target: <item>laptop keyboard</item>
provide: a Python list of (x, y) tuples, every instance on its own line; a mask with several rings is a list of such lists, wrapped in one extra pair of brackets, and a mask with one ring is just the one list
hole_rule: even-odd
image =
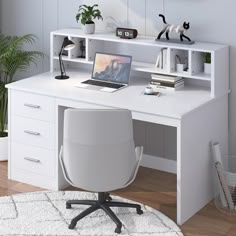
[(126, 85), (118, 84), (110, 83), (102, 81), (88, 80), (86, 81), (81, 82), (84, 84), (94, 85), (97, 86), (106, 87), (110, 88), (117, 89), (124, 87)]

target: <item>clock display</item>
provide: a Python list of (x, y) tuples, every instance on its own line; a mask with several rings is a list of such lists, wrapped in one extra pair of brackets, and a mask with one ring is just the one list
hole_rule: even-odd
[(139, 32), (135, 29), (121, 28), (117, 28), (116, 31), (116, 36), (121, 37), (119, 38), (129, 39), (133, 39), (137, 37), (138, 33)]

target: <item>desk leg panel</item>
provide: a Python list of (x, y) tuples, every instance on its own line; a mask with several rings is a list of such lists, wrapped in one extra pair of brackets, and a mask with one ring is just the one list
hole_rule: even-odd
[(180, 226), (184, 223), (209, 202), (213, 197), (213, 185), (212, 176), (213, 164), (210, 149), (210, 141), (219, 142), (224, 156), (228, 154), (228, 96), (217, 99), (205, 105), (183, 117), (179, 127), (177, 129), (177, 199), (177, 222)]

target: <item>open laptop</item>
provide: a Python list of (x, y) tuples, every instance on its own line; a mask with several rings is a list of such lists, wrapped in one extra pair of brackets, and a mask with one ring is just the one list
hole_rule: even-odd
[(122, 88), (126, 87), (129, 83), (131, 66), (132, 60), (132, 56), (121, 55), (102, 53), (96, 53), (94, 63), (93, 65), (92, 78), (88, 80), (82, 82), (76, 85), (76, 87), (95, 90), (99, 91), (108, 92), (114, 92)]

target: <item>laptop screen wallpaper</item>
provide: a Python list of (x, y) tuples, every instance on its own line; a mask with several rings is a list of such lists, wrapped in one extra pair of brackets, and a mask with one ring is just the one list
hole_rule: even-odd
[(93, 79), (100, 80), (116, 82), (121, 83), (128, 84), (129, 80), (131, 65), (132, 57), (130, 56), (110, 55), (108, 54), (97, 53), (96, 56), (94, 64), (93, 73)]

